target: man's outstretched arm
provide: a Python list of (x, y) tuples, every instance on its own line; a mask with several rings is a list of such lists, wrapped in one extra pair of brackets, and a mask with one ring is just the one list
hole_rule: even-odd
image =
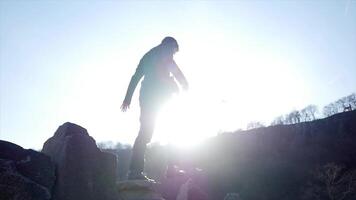
[(138, 83), (143, 76), (144, 74), (143, 72), (142, 59), (134, 74), (131, 78), (128, 88), (126, 93), (125, 98), (122, 104), (121, 109), (124, 112), (129, 108), (133, 94)]
[(184, 75), (175, 62), (173, 61), (172, 71), (171, 71), (174, 76), (181, 86), (182, 86), (184, 90), (188, 90), (189, 86), (189, 85)]

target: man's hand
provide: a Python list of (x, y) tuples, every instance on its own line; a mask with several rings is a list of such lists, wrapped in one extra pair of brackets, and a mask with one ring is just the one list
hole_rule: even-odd
[(130, 104), (129, 103), (123, 102), (123, 105), (122, 103), (121, 108), (122, 112), (126, 112), (127, 110), (128, 108), (129, 110)]

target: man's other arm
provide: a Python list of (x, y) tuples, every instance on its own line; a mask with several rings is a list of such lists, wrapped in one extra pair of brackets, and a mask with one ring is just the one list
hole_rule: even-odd
[(187, 90), (189, 87), (189, 85), (184, 75), (175, 62), (174, 60), (172, 64), (171, 72), (179, 83), (183, 88), (185, 90)]

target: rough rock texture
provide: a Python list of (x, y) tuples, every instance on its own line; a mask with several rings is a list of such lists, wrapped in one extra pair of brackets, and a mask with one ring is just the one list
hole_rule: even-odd
[(0, 141), (0, 199), (3, 200), (21, 199), (26, 200), (43, 200), (51, 198), (51, 190), (54, 184), (55, 178), (55, 168), (49, 157), (33, 150), (26, 150), (15, 144), (4, 141)]
[(116, 156), (109, 153), (101, 152), (97, 147), (94, 139), (88, 135), (87, 130), (75, 124), (67, 122), (58, 128), (53, 137), (47, 140), (44, 145), (42, 151), (44, 153), (52, 158), (56, 165), (56, 175), (57, 177), (53, 192), (53, 199), (56, 200), (111, 200), (117, 199), (115, 187), (116, 181)]
[(241, 199), (238, 193), (230, 193), (226, 194), (226, 195), (224, 199), (225, 200), (240, 200)]
[(142, 180), (128, 180), (130, 181), (125, 181), (119, 182), (117, 186), (118, 186), (119, 198), (121, 200), (164, 200), (160, 193), (156, 192), (159, 184), (155, 182)]
[(187, 176), (175, 176), (177, 177), (163, 178), (161, 179), (161, 183), (159, 189), (159, 190), (165, 200), (208, 200), (208, 194), (202, 190), (198, 183), (191, 178)]
[(166, 178), (164, 177), (160, 179), (161, 184), (159, 188), (159, 190), (163, 197), (167, 200), (176, 200), (179, 192), (180, 192), (180, 188), (189, 178), (190, 177), (182, 176), (174, 176), (176, 177)]

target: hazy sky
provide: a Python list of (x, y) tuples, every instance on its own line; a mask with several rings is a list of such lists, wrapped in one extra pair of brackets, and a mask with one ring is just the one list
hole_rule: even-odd
[(190, 91), (174, 98), (162, 111), (154, 138), (155, 141), (170, 142), (196, 141), (225, 130), (229, 131), (245, 127), (248, 121), (257, 120), (267, 124), (275, 117), (295, 109), (300, 109), (309, 104), (316, 104), (321, 108), (328, 103), (356, 91), (356, 0), (288, 1), (100, 1), (8, 1), (0, 0), (0, 139), (16, 143), (26, 148), (40, 149), (45, 141), (52, 136), (58, 126), (67, 121), (76, 123), (88, 129), (89, 134), (99, 141), (117, 141), (132, 144), (137, 134), (139, 109), (138, 102), (138, 84), (129, 113), (119, 112), (130, 79), (144, 53), (161, 42), (162, 38), (169, 35), (177, 39), (181, 49), (174, 58), (190, 82)]

